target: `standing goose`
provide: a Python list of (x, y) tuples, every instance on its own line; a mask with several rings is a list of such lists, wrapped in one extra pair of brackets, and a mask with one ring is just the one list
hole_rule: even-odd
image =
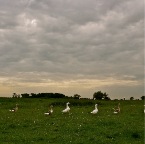
[(120, 103), (118, 103), (118, 107), (117, 108), (113, 108), (114, 112), (113, 113), (115, 114), (120, 113)]
[(18, 104), (16, 104), (16, 107), (8, 111), (14, 112), (17, 112), (18, 110)]
[(66, 113), (70, 111), (70, 107), (67, 105), (71, 104), (68, 102), (66, 103), (66, 107), (62, 112), (62, 113)]
[(53, 107), (51, 104), (49, 111), (48, 109), (48, 112), (44, 113), (44, 115), (51, 115), (53, 112), (52, 106)]
[(98, 112), (97, 104), (95, 104), (95, 109), (90, 113), (93, 114), (97, 114)]

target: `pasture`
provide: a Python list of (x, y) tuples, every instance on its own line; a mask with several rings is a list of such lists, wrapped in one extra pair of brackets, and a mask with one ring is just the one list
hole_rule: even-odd
[[(0, 144), (63, 144), (144, 144), (144, 111), (143, 113), (144, 105), (144, 101), (105, 101), (89, 100), (65, 99), (29, 99), (23, 98), (0, 98)], [(65, 107), (65, 103), (69, 101), (70, 103), (70, 114), (62, 114), (61, 112)], [(121, 112), (118, 114), (113, 114), (112, 108), (116, 106), (120, 102)], [(53, 103), (53, 114), (49, 116), (45, 116), (44, 113), (47, 112), (48, 108)], [(89, 114), (93, 110), (96, 103), (98, 104), (98, 108), (99, 112), (95, 115)], [(18, 112), (10, 112), (9, 109), (13, 108), (17, 102), (19, 107)]]

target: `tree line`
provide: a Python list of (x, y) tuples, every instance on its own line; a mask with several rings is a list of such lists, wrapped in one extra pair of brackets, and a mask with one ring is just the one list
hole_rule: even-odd
[[(81, 95), (77, 94), (75, 94), (72, 96), (67, 96), (61, 93), (41, 93), (35, 94), (37, 93), (30, 93), (32, 94), (25, 93), (21, 94), (13, 93), (13, 96), (11, 97), (16, 98), (68, 98), (81, 99), (79, 98), (84, 99), (90, 99), (88, 98), (81, 98)], [(98, 91), (93, 94), (93, 99), (96, 100), (111, 100), (111, 99), (106, 92), (104, 93), (100, 91)], [(141, 96), (141, 99), (144, 100), (145, 100), (145, 96)], [(134, 100), (134, 97), (130, 97), (130, 100)], [(122, 99), (120, 100), (126, 100), (124, 99), (126, 98)]]
[[(81, 99), (79, 98), (84, 99), (86, 98), (82, 98), (80, 97), (82, 96), (78, 94), (74, 94), (73, 96), (67, 96), (61, 93), (37, 93), (39, 94), (33, 93), (29, 93), (31, 94), (25, 93), (21, 94), (13, 93), (13, 96), (11, 97), (16, 98), (21, 98), (19, 97), (24, 98), (68, 98)], [(111, 100), (108, 96), (108, 94), (104, 93), (100, 92), (102, 91), (97, 91), (99, 92), (95, 92), (93, 95), (93, 99), (95, 100), (96, 99), (100, 100), (103, 99), (107, 100)]]

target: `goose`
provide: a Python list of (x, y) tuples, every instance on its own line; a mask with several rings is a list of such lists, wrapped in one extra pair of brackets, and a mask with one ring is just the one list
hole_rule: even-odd
[(113, 108), (114, 112), (113, 113), (115, 114), (120, 113), (120, 103), (118, 103), (118, 107), (117, 108)]
[(98, 112), (98, 110), (97, 105), (99, 104), (95, 104), (95, 109), (90, 113), (93, 114), (97, 114)]
[(18, 110), (18, 104), (16, 104), (16, 107), (8, 111), (14, 112), (17, 112)]
[(50, 109), (51, 110), (47, 110), (49, 111), (43, 114), (45, 115), (51, 115), (53, 112), (52, 106), (53, 107), (51, 104)]
[(70, 107), (67, 105), (71, 104), (68, 102), (66, 103), (66, 107), (63, 111), (62, 109), (62, 113), (66, 113), (70, 111)]

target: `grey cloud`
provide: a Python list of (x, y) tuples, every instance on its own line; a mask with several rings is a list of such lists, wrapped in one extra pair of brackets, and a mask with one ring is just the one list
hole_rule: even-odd
[[(19, 73), (23, 73), (23, 79), (19, 79), (19, 81), (28, 81), (27, 73), (33, 72), (40, 73), (43, 78), (43, 73), (47, 73), (45, 78), (48, 77), (52, 80), (59, 80), (78, 79), (77, 75), (82, 75), (78, 78), (103, 79), (107, 77), (113, 77), (124, 80), (125, 75), (134, 77), (128, 79), (136, 80), (140, 82), (143, 78), (143, 52), (144, 36), (143, 29), (144, 25), (143, 6), (143, 2), (135, 0), (131, 1), (113, 0), (109, 1), (103, 0), (102, 1), (98, 0), (73, 0), (75, 1), (65, 0), (60, 1), (52, 0), (47, 0), (37, 1), (39, 0), (4, 1), (0, 0), (0, 16), (1, 20), (0, 25), (0, 67), (1, 71), (0, 76), (5, 76), (2, 74), (6, 73), (8, 74), (4, 77), (17, 75)], [(41, 76), (36, 79), (36, 82), (41, 82)], [(35, 80), (36, 77), (34, 76), (31, 81)]]

